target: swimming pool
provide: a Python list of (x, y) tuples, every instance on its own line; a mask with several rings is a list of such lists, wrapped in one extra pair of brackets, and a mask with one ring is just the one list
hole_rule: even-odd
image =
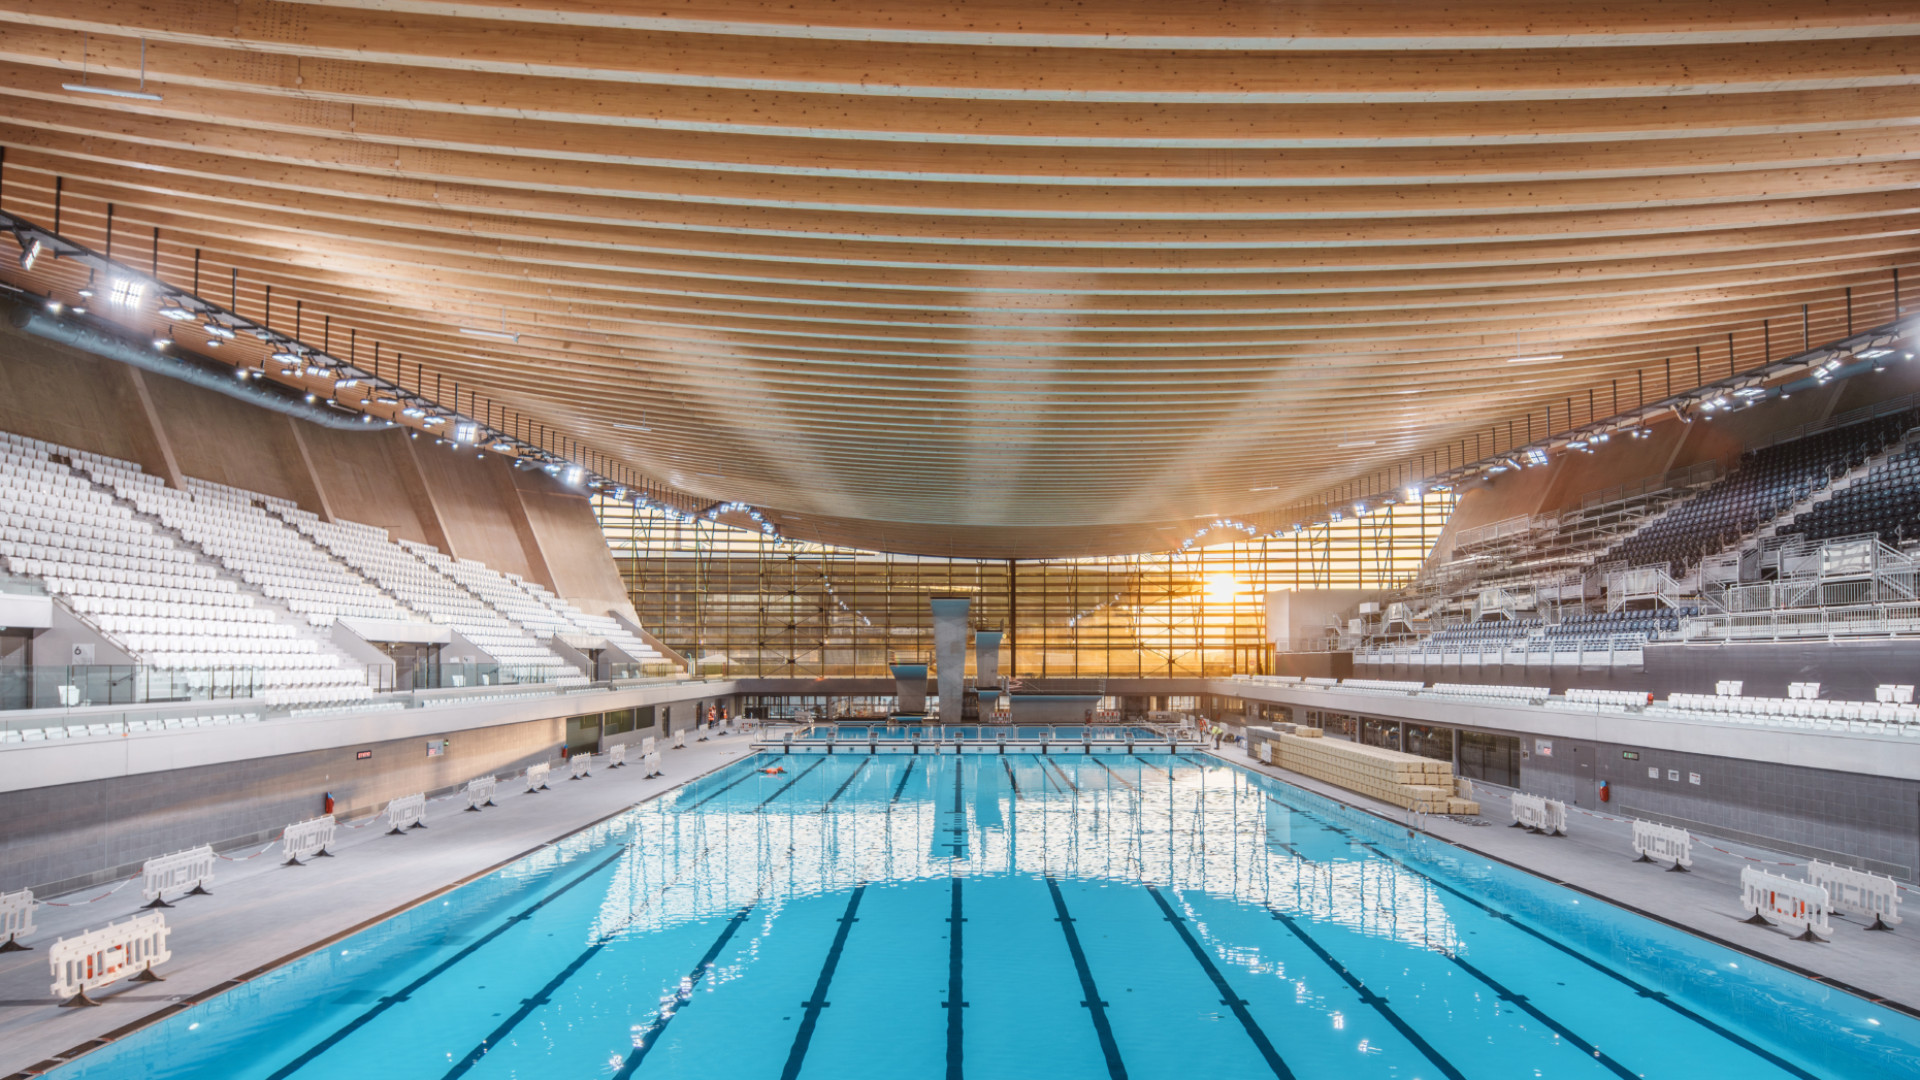
[(1920, 1022), (1460, 850), (1286, 784), (1197, 756), (840, 755), (741, 762), (115, 1043), (51, 1074), (63, 1078), (278, 1078), (1027, 1077), (1068, 1080), (1126, 1077), (1476, 1078), (1487, 1077), (1910, 1077), (1920, 1073)]
[(836, 723), (812, 725), (798, 737), (811, 740), (868, 742), (957, 741), (994, 741), (999, 737), (1013, 740), (1058, 742), (1113, 741), (1122, 742), (1157, 740), (1165, 744), (1167, 736), (1142, 727), (1111, 725), (1014, 725), (1000, 726), (901, 724), (861, 724)]

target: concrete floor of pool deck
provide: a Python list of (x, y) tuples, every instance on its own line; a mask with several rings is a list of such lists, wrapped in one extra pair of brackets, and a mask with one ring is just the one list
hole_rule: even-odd
[[(750, 754), (750, 737), (734, 734), (663, 752), (664, 778), (644, 781), (641, 768), (596, 769), (590, 779), (573, 782), (557, 767), (548, 791), (533, 795), (503, 777), (494, 808), (467, 814), (459, 794), (428, 804), (427, 829), (399, 837), (384, 836), (384, 818), (359, 819), (347, 824), (381, 823), (339, 830), (336, 857), (303, 868), (283, 867), (277, 843), (258, 858), (219, 862), (210, 897), (188, 897), (166, 912), (173, 960), (160, 969), (164, 983), (118, 983), (98, 993), (99, 1008), (57, 1008), (51, 995), (47, 948), (56, 939), (136, 914), (142, 903), (136, 881), (103, 900), (78, 907), (38, 907), (31, 951), (0, 954), (0, 1078), (33, 1076), (59, 1065), (59, 1059), (173, 1004), (259, 970), (356, 926), (378, 918)], [(40, 898), (68, 902), (98, 896), (105, 890), (97, 886), (67, 897)], [(222, 853), (238, 858), (261, 850), (257, 847)]]
[[(390, 839), (377, 827), (341, 830), (340, 857), (303, 869), (280, 867), (277, 846), (255, 859), (221, 863), (211, 897), (188, 899), (167, 913), (174, 959), (162, 970), (167, 982), (116, 985), (100, 993), (101, 1008), (60, 1010), (51, 1003), (46, 948), (55, 938), (133, 915), (141, 902), (132, 884), (93, 905), (39, 909), (30, 952), (0, 954), (0, 1077), (15, 1080), (53, 1068), (61, 1058), (175, 1003), (275, 965), (279, 960), (414, 902), (735, 760), (750, 751), (750, 739), (731, 735), (666, 753), (667, 777), (647, 782), (636, 768), (597, 773), (587, 782), (554, 781), (553, 791), (530, 797), (504, 784), (496, 807), (479, 814), (457, 813), (458, 797), (430, 804), (428, 831)], [(1743, 924), (1737, 885), (1743, 858), (1706, 848), (1706, 843), (1761, 860), (1802, 864), (1804, 860), (1743, 845), (1699, 838), (1692, 875), (1632, 862), (1629, 823), (1575, 812), (1567, 838), (1548, 838), (1500, 827), (1508, 822), (1506, 799), (1492, 792), (1483, 801), (1483, 826), (1434, 817), (1427, 824), (1434, 835), (1803, 971), (1896, 1002), (1920, 1005), (1920, 922), (1909, 922), (1893, 933), (1867, 932), (1859, 921), (1836, 921), (1834, 942), (1817, 945), (1795, 941), (1779, 930)], [(1217, 757), (1399, 820), (1401, 811), (1318, 781), (1250, 761), (1240, 752), (1226, 749)], [(59, 901), (99, 896), (97, 887)]]
[[(1478, 784), (1481, 795), (1479, 824), (1445, 817), (1428, 817), (1423, 826), (1432, 835), (1713, 939), (1917, 1016), (1920, 1011), (1920, 908), (1902, 913), (1907, 920), (1891, 933), (1866, 930), (1871, 920), (1834, 916), (1832, 941), (1818, 944), (1800, 941), (1779, 928), (1748, 924), (1740, 899), (1740, 869), (1749, 865), (1802, 880), (1807, 859), (1701, 834), (1694, 836), (1691, 873), (1670, 873), (1664, 865), (1636, 863), (1632, 847), (1630, 818), (1570, 806), (1567, 836), (1548, 837), (1513, 828), (1506, 790)], [(1249, 760), (1241, 749), (1226, 749), (1208, 754), (1403, 822), (1405, 811), (1305, 776)], [(1903, 905), (1914, 894), (1903, 891)]]

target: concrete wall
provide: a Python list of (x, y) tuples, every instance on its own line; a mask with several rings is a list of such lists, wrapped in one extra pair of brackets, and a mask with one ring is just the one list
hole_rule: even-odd
[(1305, 723), (1309, 711), (1404, 721), (1454, 730), (1517, 736), (1522, 746), (1520, 788), (1578, 806), (1600, 809), (1599, 783), (1607, 780), (1612, 797), (1604, 812), (1672, 821), (1704, 834), (1865, 867), (1906, 880), (1920, 879), (1920, 740), (1898, 736), (1838, 735), (1616, 713), (1592, 713), (1530, 706), (1366, 695), (1214, 680), (1212, 693), (1290, 707), (1294, 720)]
[[(1857, 866), (1911, 881), (1920, 865), (1920, 782), (1665, 750), (1656, 750), (1624, 743), (1523, 738), (1520, 786), (1529, 792), (1626, 817), (1640, 817), (1678, 825), (1726, 839), (1752, 843)], [(1602, 806), (1597, 795), (1600, 781), (1608, 782), (1612, 801)], [(1540, 753), (1542, 743), (1551, 747), (1551, 756)]]
[(619, 611), (633, 618), (623, 585), (585, 496), (539, 471), (518, 471), (497, 455), (434, 446), (429, 438), (409, 440), (401, 429), (337, 431), (289, 418), (187, 383), (147, 373), (22, 334), (9, 325), (0, 325), (0, 429), (136, 462), (154, 475), (195, 477), (288, 499), (319, 515), (383, 527), (398, 538), (422, 542), (540, 582), (592, 614)]
[[(618, 709), (655, 707), (656, 728), (615, 735), (602, 746), (666, 732), (664, 718), (686, 731), (709, 702), (729, 701), (732, 684), (664, 683), (598, 694), (542, 697), (146, 734), (117, 738), (4, 745), (0, 757), (0, 892), (29, 886), (44, 895), (126, 876), (151, 856), (205, 843), (224, 849), (259, 844), (293, 821), (320, 814), (324, 794), (332, 792), (342, 818), (372, 813), (397, 795), (451, 791), (478, 775), (505, 775), (542, 760), (557, 759), (566, 738), (567, 717)], [(447, 741), (446, 754), (428, 758), (427, 743)], [(495, 691), (482, 690), (435, 697), (486, 696)]]

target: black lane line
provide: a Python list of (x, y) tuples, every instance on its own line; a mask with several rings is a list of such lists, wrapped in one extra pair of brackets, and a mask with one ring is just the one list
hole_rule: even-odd
[(1010, 786), (1016, 800), (1021, 794), (1015, 773), (1010, 762), (1006, 757), (1002, 757), (1002, 762), (1008, 777)]
[[(444, 1075), (442, 1080), (454, 1080), (467, 1072), (484, 1058), (491, 1048), (497, 1046), (512, 1030), (538, 1007), (550, 1002), (551, 994), (563, 984), (589, 960), (613, 941), (618, 932), (631, 924), (641, 911), (652, 904), (650, 900), (639, 909), (630, 912), (628, 917), (617, 926), (600, 934), (600, 940), (585, 950), (571, 963), (530, 998), (523, 999), (521, 1007), (486, 1037), (464, 1058)], [(708, 850), (703, 848), (694, 861), (693, 867), (705, 860)], [(687, 871), (682, 870), (682, 879)]]
[(1294, 1080), (1295, 1075), (1275, 1049), (1247, 1008), (1247, 1002), (1234, 992), (1209, 954), (1192, 933), (1186, 922), (1165, 899), (1157, 886), (1147, 884), (1146, 890), (1161, 909), (1167, 921), (1172, 924), (1220, 994), (1222, 1004), (1228, 1006), (1239, 1020), (1274, 1075), (1282, 1080)]
[(1668, 1008), (1802, 1080), (1821, 1080), (1817, 1076), (1650, 987), (1597, 961), (1537, 930), (1511, 914), (1499, 910), (1455, 887), (1409, 865), (1381, 849), (1372, 841), (1354, 840), (1388, 861), (1420, 877), (1441, 890), (1457, 897), (1496, 919), (1500, 920), (1631, 989), (1639, 996), (1655, 1000)]
[(830, 805), (842, 795), (873, 759), (872, 755), (862, 759), (859, 765), (827, 801), (825, 805)]
[(1049, 876), (1047, 882), (1057, 914), (1057, 921), (1061, 924), (1079, 979), (1085, 999), (1081, 1004), (1089, 1009), (1098, 1039), (1104, 1055), (1110, 1080), (1126, 1080), (1128, 1075), (1118, 1050), (1106, 1012), (1107, 1003), (1101, 999), (1062, 893), (1056, 881)]
[(1130, 781), (1123, 777), (1101, 761), (1097, 757), (1092, 758), (1093, 762), (1104, 770), (1116, 780), (1117, 780), (1129, 790), (1137, 792), (1139, 788)]
[(763, 808), (778, 798), (807, 775), (826, 761), (828, 756), (823, 755), (777, 790), (759, 804), (759, 808)]
[(948, 831), (951, 838), (947, 845), (952, 855), (957, 858), (961, 849), (965, 846), (966, 834), (966, 820), (963, 799), (963, 788), (964, 772), (960, 758), (956, 753), (955, 758), (955, 782), (950, 823)]
[(1457, 955), (1449, 957), (1455, 964), (1494, 990), (1501, 1000), (1513, 1003), (1537, 1019), (1569, 1043), (1590, 1056), (1623, 1080), (1639, 1080), (1640, 1074), (1629, 1069), (1594, 1046), (1585, 1041), (1541, 1010), (1532, 1005), (1526, 996), (1517, 994)]
[(890, 804), (898, 802), (917, 762), (917, 754), (914, 759), (910, 760), (907, 768), (904, 772), (899, 783), (894, 790)]
[(1076, 793), (1080, 792), (1078, 786), (1069, 778), (1061, 767), (1049, 758), (1044, 764), (1051, 765), (1062, 781)]
[(963, 930), (962, 879), (956, 876), (952, 881), (950, 924), (949, 976), (946, 1002), (947, 1016), (946, 1080), (963, 1080), (963, 1011), (967, 1004), (963, 998), (963, 953), (962, 938)]
[(781, 1075), (783, 1080), (794, 1080), (799, 1074), (818, 1020), (820, 1010), (828, 1005), (826, 996), (858, 910), (866, 885), (862, 882), (854, 889), (826, 957), (811, 998), (801, 1003), (805, 1012)]
[(747, 918), (755, 905), (756, 901), (746, 905), (728, 922), (719, 937), (690, 972), (683, 988), (678, 991), (675, 1005), (672, 1011), (662, 1010), (642, 1034), (638, 1045), (628, 1054), (612, 1080), (628, 1080), (641, 1064), (673, 1018), (690, 1006), (695, 990), (730, 939)]
[(1310, 936), (1291, 917), (1270, 909), (1270, 913), (1275, 920), (1279, 921), (1356, 992), (1362, 1002), (1373, 1008), (1409, 1041), (1450, 1080), (1465, 1080), (1464, 1075), (1433, 1047), (1390, 1007), (1387, 999), (1375, 994)]
[(749, 769), (744, 775), (714, 792), (685, 807), (675, 807), (676, 812), (682, 812), (694, 810), (757, 774), (755, 770)]
[(1155, 770), (1164, 774), (1171, 779), (1173, 775), (1172, 771), (1161, 766), (1156, 765), (1149, 762), (1137, 752), (1130, 755), (1141, 764), (1143, 768)]
[(623, 844), (610, 855), (547, 896), (534, 903), (454, 954), (394, 994), (383, 998), (374, 1006), (306, 1051), (270, 1076), (268, 1080), (284, 1080), (393, 1006), (407, 1000), (409, 996), (470, 955), (617, 860), (626, 852), (628, 846)]

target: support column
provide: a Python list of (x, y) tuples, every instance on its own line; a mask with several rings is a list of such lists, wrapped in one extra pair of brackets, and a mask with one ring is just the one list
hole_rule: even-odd
[(944, 723), (959, 723), (962, 715), (967, 632), (970, 597), (930, 597), (935, 648), (937, 687), (940, 704), (940, 715)]
[(895, 714), (902, 717), (923, 717), (926, 712), (928, 666), (923, 663), (892, 663), (890, 669), (896, 680), (896, 690), (897, 700)]
[(975, 653), (976, 685), (981, 718), (984, 722), (994, 713), (1001, 691), (998, 670), (999, 651), (1003, 635), (1001, 630), (988, 631), (982, 630), (975, 633)]

